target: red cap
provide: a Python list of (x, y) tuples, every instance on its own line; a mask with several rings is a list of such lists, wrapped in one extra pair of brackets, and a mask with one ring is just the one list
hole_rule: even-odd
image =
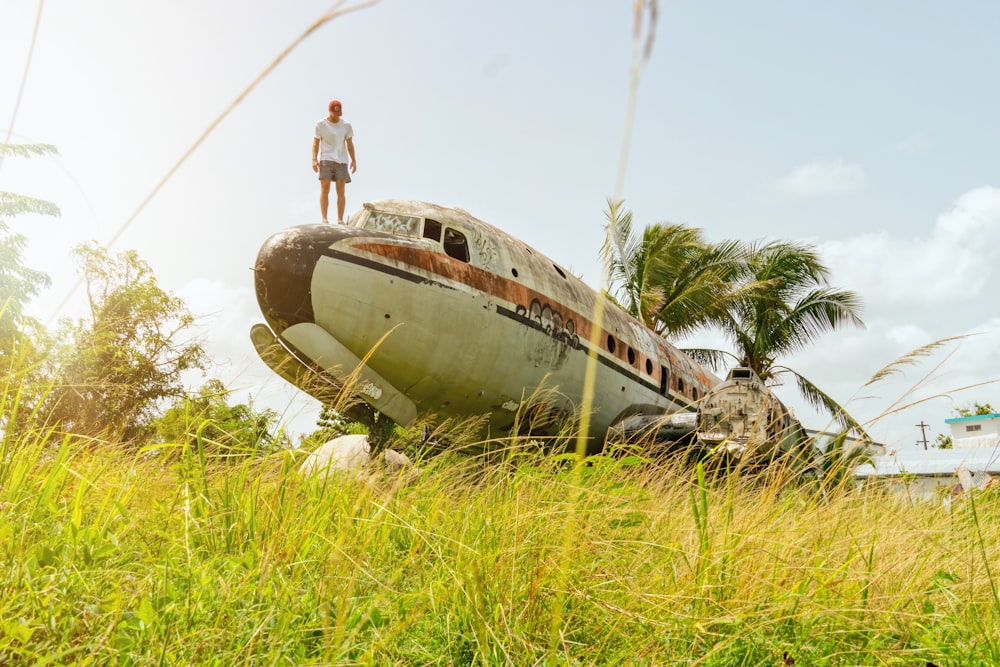
[(338, 107), (342, 109), (342, 105), (340, 101), (338, 100), (331, 100), (328, 106), (328, 110), (331, 111), (335, 108), (333, 107)]

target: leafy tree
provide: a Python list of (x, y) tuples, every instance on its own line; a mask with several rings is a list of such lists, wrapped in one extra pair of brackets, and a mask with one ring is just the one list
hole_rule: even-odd
[(995, 412), (991, 405), (988, 403), (981, 404), (975, 401), (972, 406), (959, 407), (955, 409), (956, 414), (960, 417), (980, 416), (994, 414)]
[(346, 434), (354, 434), (367, 432), (367, 428), (364, 422), (336, 410), (331, 405), (323, 405), (317, 419), (318, 432), (324, 434), (327, 439)]
[(186, 335), (194, 320), (183, 300), (160, 289), (150, 267), (134, 250), (113, 255), (94, 244), (84, 244), (73, 250), (85, 279), (90, 317), (61, 323), (61, 338), (69, 342), (59, 351), (56, 383), (47, 401), (47, 417), (60, 423), (65, 431), (92, 437), (118, 438), (126, 443), (143, 444), (153, 433), (152, 420), (164, 400), (183, 397), (185, 392), (180, 378), (185, 371), (205, 368), (206, 356), (202, 346)]
[[(27, 241), (25, 236), (11, 231), (8, 220), (20, 215), (31, 214), (57, 217), (61, 213), (54, 203), (0, 190), (0, 371), (5, 379), (0, 404), (0, 423), (5, 437), (16, 435), (24, 425), (45, 391), (43, 362), (50, 345), (49, 337), (43, 325), (36, 319), (26, 314), (26, 309), (31, 300), (51, 284), (47, 274), (26, 267), (23, 263), (23, 254)], [(27, 157), (57, 153), (55, 147), (44, 144), (0, 144), (0, 163), (7, 156)]]
[(324, 404), (317, 419), (317, 429), (301, 438), (300, 445), (307, 447), (318, 446), (338, 436), (349, 434), (367, 434), (373, 452), (377, 452), (387, 446), (389, 440), (398, 433), (399, 429), (395, 423), (361, 400), (355, 399), (334, 405)]
[(229, 405), (228, 400), (231, 393), (219, 379), (211, 379), (202, 386), (196, 394), (180, 398), (158, 418), (153, 422), (158, 442), (196, 445), (200, 439), (202, 445), (218, 453), (224, 453), (229, 456), (244, 456), (254, 452), (265, 452), (287, 445), (287, 439), (278, 429), (278, 414), (270, 409), (256, 410), (249, 404)]
[(701, 230), (678, 224), (667, 225), (660, 223), (647, 226), (639, 239), (632, 232), (632, 213), (622, 208), (622, 202), (609, 200), (606, 215), (608, 219), (608, 234), (601, 254), (609, 271), (611, 284), (618, 288), (610, 295), (628, 312), (658, 334), (672, 336), (683, 336), (701, 327), (723, 320), (744, 269), (740, 243), (731, 241), (715, 244), (705, 242)]
[(953, 449), (953, 440), (951, 436), (943, 434), (938, 434), (932, 446), (933, 448), (942, 449)]
[[(28, 241), (24, 235), (11, 232), (7, 219), (21, 215), (30, 214), (58, 217), (60, 212), (57, 206), (50, 202), (0, 190), (0, 356), (4, 370), (9, 369), (12, 363), (23, 361), (25, 354), (31, 355), (38, 343), (44, 336), (44, 328), (37, 320), (25, 314), (26, 305), (44, 288), (50, 287), (50, 278), (46, 274), (23, 266), (22, 254)], [(26, 157), (56, 153), (55, 147), (44, 144), (23, 145), (15, 144), (0, 144), (0, 160), (9, 155)]]
[(309, 448), (320, 445), (336, 437), (347, 434), (358, 434), (367, 433), (368, 429), (362, 421), (358, 420), (366, 415), (354, 412), (356, 419), (342, 412), (337, 411), (334, 407), (324, 403), (317, 418), (317, 429), (301, 438), (300, 445)]

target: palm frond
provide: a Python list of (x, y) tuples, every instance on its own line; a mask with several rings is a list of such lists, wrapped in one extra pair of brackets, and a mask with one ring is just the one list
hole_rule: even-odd
[(725, 368), (728, 361), (732, 361), (739, 362), (739, 358), (729, 352), (722, 350), (703, 348), (685, 348), (680, 351), (698, 363), (707, 366), (713, 370), (718, 372)]
[(873, 441), (860, 423), (850, 415), (844, 407), (809, 380), (792, 369), (782, 366), (777, 368), (784, 372), (790, 373), (795, 379), (800, 393), (813, 408), (827, 412), (843, 428), (853, 433), (862, 440)]
[(674, 224), (669, 226), (657, 225), (652, 226), (657, 235), (650, 238), (649, 250), (656, 255), (651, 264), (651, 281), (663, 289), (663, 303), (657, 315), (659, 329), (672, 336), (680, 337), (707, 326), (723, 326), (727, 317), (735, 282), (742, 270), (742, 245), (738, 242), (707, 244), (700, 229)]
[(754, 243), (747, 248), (747, 262), (758, 278), (780, 277), (787, 290), (794, 292), (797, 287), (803, 285), (826, 285), (830, 271), (823, 263), (814, 245), (801, 242), (772, 241), (765, 243)]
[(779, 322), (777, 329), (781, 335), (775, 337), (775, 353), (789, 353), (803, 349), (826, 333), (849, 325), (863, 328), (864, 324), (859, 314), (862, 305), (860, 297), (855, 292), (827, 287), (821, 287), (810, 291), (800, 300), (793, 305)]
[(608, 293), (614, 295), (619, 303), (627, 302), (625, 309), (634, 315), (638, 315), (638, 302), (633, 302), (627, 286), (634, 284), (635, 278), (631, 259), (635, 254), (635, 243), (631, 233), (632, 213), (624, 209), (622, 201), (609, 199), (607, 201), (605, 236), (600, 255), (604, 266), (608, 282)]
[(631, 213), (623, 209), (623, 201), (608, 198), (607, 203), (607, 209), (605, 215), (607, 222), (605, 226), (606, 232), (600, 255), (609, 273), (613, 273), (612, 267), (618, 268), (624, 263), (624, 259), (628, 254), (626, 250), (631, 234)]

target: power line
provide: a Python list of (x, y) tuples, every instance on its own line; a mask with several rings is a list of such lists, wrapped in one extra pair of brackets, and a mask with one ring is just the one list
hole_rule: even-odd
[[(5, 135), (4, 144), (9, 143), (13, 130), (31, 64), (34, 49), (39, 29), (44, 2), (44, 0), (39, 0), (38, 9), (26, 60), (10, 121)], [(0, 171), (2, 169), (4, 158), (4, 153), (0, 153)]]

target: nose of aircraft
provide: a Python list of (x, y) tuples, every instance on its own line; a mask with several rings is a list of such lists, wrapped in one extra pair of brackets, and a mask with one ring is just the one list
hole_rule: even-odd
[(294, 227), (277, 233), (268, 238), (259, 251), (254, 268), (256, 294), (259, 306), (268, 324), (277, 334), (295, 324), (314, 321), (311, 284), (317, 262), (327, 248), (340, 239), (350, 234), (354, 229), (341, 225), (324, 224)]

